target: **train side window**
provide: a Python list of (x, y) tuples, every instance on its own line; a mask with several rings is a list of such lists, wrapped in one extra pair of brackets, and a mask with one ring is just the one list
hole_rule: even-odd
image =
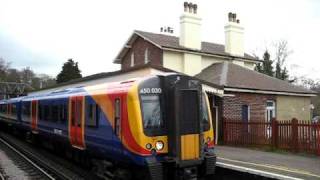
[(87, 105), (88, 113), (88, 117), (87, 126), (89, 127), (96, 128), (98, 127), (99, 113), (99, 106), (96, 104), (89, 104)]
[(71, 102), (71, 122), (72, 126), (75, 126), (75, 117), (76, 113), (75, 115), (76, 111), (76, 106), (75, 99), (72, 99)]
[(79, 128), (81, 126), (82, 116), (82, 105), (83, 101), (82, 100), (78, 100), (76, 104), (77, 106), (77, 122), (76, 124)]
[(50, 119), (50, 107), (47, 105), (45, 105), (44, 108), (44, 120), (49, 121)]
[(23, 115), (26, 116), (30, 116), (31, 112), (31, 108), (30, 110), (31, 106), (31, 104), (30, 106), (31, 102), (28, 102), (24, 104), (23, 107)]
[(12, 104), (12, 109), (11, 110), (12, 116), (16, 116), (17, 114), (17, 106), (14, 104)]
[(121, 103), (119, 98), (118, 98), (116, 99), (115, 100), (115, 123), (114, 121), (115, 128), (114, 130), (116, 135), (118, 136), (120, 135), (120, 131), (121, 115)]
[(42, 105), (38, 105), (38, 119), (43, 120), (43, 106)]
[(52, 107), (51, 105), (52, 114), (51, 112), (52, 115), (51, 119), (54, 123), (55, 122), (59, 121), (58, 117), (59, 119), (59, 107), (57, 105), (53, 105)]
[(66, 105), (60, 105), (59, 108), (59, 115), (60, 123), (65, 124), (67, 118), (67, 114)]

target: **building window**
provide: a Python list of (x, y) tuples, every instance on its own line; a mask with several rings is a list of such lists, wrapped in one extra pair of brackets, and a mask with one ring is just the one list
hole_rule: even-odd
[(148, 48), (145, 49), (144, 60), (144, 61), (146, 65), (149, 61), (149, 56), (148, 58), (149, 51), (148, 53)]
[(275, 112), (276, 114), (275, 109), (275, 101), (271, 100), (268, 100), (266, 103), (266, 122), (271, 122), (272, 119), (275, 118)]
[(133, 67), (135, 63), (134, 60), (134, 53), (132, 51), (131, 57), (131, 61), (130, 66)]
[(250, 106), (246, 105), (242, 105), (242, 118), (243, 122), (249, 122), (250, 118)]

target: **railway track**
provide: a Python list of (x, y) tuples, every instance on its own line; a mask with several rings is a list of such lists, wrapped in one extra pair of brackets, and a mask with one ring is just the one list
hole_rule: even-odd
[[(44, 179), (53, 180), (58, 179), (58, 180), (89, 179), (99, 179), (98, 177), (85, 170), (66, 160), (48, 152), (44, 150), (38, 149), (33, 148), (30, 144), (26, 143), (7, 134), (0, 133), (0, 149), (4, 150), (6, 153), (14, 162), (19, 168), (26, 172), (30, 179)], [(6, 175), (0, 173), (0, 180), (6, 179)]]

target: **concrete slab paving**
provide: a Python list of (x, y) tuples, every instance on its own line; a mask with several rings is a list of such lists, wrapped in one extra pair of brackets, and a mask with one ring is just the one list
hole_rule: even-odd
[(283, 153), (269, 152), (256, 150), (245, 148), (234, 147), (224, 146), (216, 146), (217, 162), (253, 169), (260, 171), (266, 172), (283, 175), (284, 177), (279, 179), (291, 179), (285, 177), (286, 176), (299, 179), (320, 179), (320, 157), (316, 156), (306, 155), (306, 156), (289, 153)]

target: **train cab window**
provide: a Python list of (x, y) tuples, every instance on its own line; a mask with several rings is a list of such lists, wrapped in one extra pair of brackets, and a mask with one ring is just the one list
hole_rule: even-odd
[(96, 104), (88, 104), (87, 107), (88, 112), (88, 116), (86, 117), (88, 117), (87, 126), (90, 127), (94, 128), (98, 127), (99, 116), (100, 112), (99, 114), (100, 109), (99, 111), (99, 106)]
[(205, 94), (203, 92), (202, 97), (202, 122), (204, 131), (208, 131), (210, 129), (209, 114), (208, 110), (209, 106), (208, 108), (208, 103), (207, 103)]
[(119, 98), (115, 99), (115, 123), (114, 121), (115, 129), (115, 133), (118, 137), (120, 135), (120, 131), (121, 115), (121, 103)]
[(142, 97), (141, 95), (142, 106), (143, 122), (144, 128), (162, 128), (164, 125), (164, 123), (162, 119), (162, 113), (160, 104), (160, 100), (159, 95), (143, 95)]

